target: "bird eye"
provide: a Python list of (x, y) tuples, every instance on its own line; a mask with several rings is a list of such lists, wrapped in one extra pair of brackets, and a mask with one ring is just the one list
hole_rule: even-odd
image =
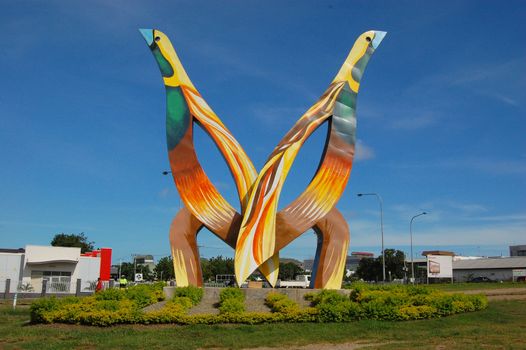
[(366, 41), (369, 42), (371, 42), (372, 39), (370, 37), (366, 37)]
[(155, 39), (156, 42), (159, 42), (161, 38), (158, 36), (156, 36)]

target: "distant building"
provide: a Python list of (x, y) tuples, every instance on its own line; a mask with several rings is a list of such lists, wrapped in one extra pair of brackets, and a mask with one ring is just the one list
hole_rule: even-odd
[(8, 293), (14, 293), (18, 291), (28, 291), (41, 292), (45, 280), (48, 293), (75, 293), (77, 280), (81, 280), (83, 291), (91, 289), (100, 277), (102, 281), (108, 281), (110, 277), (111, 255), (112, 249), (104, 248), (81, 255), (81, 248), (27, 245), (24, 249), (0, 249), (0, 291), (6, 290), (9, 283)]
[(510, 252), (510, 256), (526, 256), (526, 245), (516, 245), (514, 246), (510, 246), (509, 248)]
[(365, 258), (374, 258), (374, 254), (369, 252), (351, 252), (351, 255), (346, 257), (346, 270), (350, 271), (355, 272), (358, 266), (360, 261)]
[[(361, 259), (366, 258), (373, 258), (375, 254), (368, 252), (352, 252), (350, 256), (349, 254), (346, 259), (346, 270), (355, 272), (357, 268)], [(303, 269), (306, 271), (312, 272), (314, 261), (314, 259), (306, 259), (303, 263)]]
[[(153, 255), (135, 255), (134, 258), (134, 265), (138, 267), (141, 266), (148, 266), (150, 271), (152, 273), (155, 267), (155, 263)], [(140, 269), (137, 269), (138, 273)]]
[(456, 282), (465, 282), (477, 277), (485, 277), (494, 281), (511, 281), (524, 280), (526, 276), (526, 256), (513, 256), (515, 257), (500, 258), (502, 257), (492, 258), (485, 258), (453, 261), (453, 277)]

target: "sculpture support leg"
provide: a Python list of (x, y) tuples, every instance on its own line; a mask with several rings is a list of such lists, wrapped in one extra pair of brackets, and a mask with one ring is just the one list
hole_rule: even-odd
[(202, 223), (185, 208), (182, 208), (173, 219), (170, 229), (169, 237), (176, 281), (178, 287), (182, 287), (191, 285), (201, 287), (203, 284), (202, 274), (196, 236), (199, 231), (202, 227)]
[(318, 236), (318, 244), (313, 269), (313, 274), (310, 288), (337, 289), (341, 288), (343, 274), (344, 274), (347, 255), (350, 239), (350, 234), (348, 225), (343, 216), (336, 208), (333, 208), (323, 219), (317, 222), (314, 229)]

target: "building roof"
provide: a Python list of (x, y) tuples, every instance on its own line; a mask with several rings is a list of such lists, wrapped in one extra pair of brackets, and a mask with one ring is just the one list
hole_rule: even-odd
[(66, 247), (46, 246), (26, 245), (25, 252), (25, 258), (27, 264), (36, 264), (59, 263), (78, 263), (80, 256), (81, 248), (77, 247)]
[(374, 253), (368, 252), (351, 252), (351, 256), (374, 256)]
[(133, 257), (136, 259), (144, 259), (146, 262), (146, 260), (151, 261), (155, 260), (154, 259), (153, 255), (149, 254), (138, 254)]
[(526, 269), (526, 257), (508, 257), (506, 258), (487, 258), (467, 260), (463, 260), (453, 261), (453, 269), (507, 269)]
[(434, 250), (436, 251), (423, 251), (422, 254), (423, 256), (434, 255), (451, 256), (455, 256), (454, 252), (446, 251)]
[(25, 249), (23, 248), (0, 248), (0, 253), (25, 253)]

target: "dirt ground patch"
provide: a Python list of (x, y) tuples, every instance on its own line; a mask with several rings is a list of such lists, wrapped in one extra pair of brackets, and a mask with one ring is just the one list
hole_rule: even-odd
[(301, 346), (277, 347), (259, 347), (254, 350), (274, 350), (278, 349), (297, 350), (349, 350), (362, 349), (370, 347), (376, 347), (394, 344), (396, 342), (377, 342), (373, 343), (361, 342), (348, 342), (344, 343), (320, 343), (312, 344)]
[(483, 294), (487, 296), (488, 300), (492, 301), (503, 300), (526, 300), (526, 288), (504, 288), (502, 289), (485, 289), (475, 290), (461, 291), (462, 293), (467, 294)]

